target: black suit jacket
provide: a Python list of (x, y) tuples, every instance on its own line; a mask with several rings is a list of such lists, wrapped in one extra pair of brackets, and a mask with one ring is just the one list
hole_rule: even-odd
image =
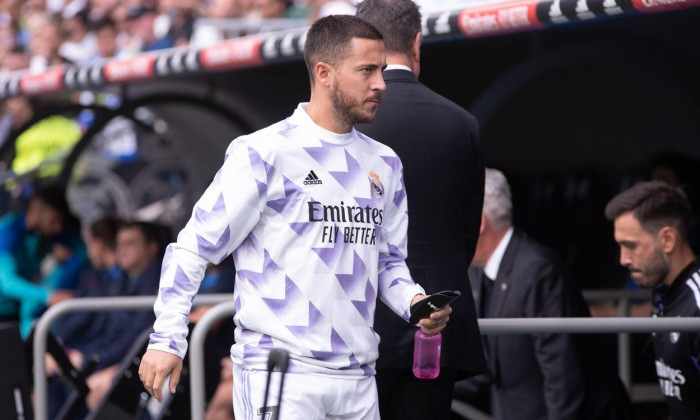
[[(457, 105), (422, 85), (411, 72), (403, 70), (388, 70), (383, 73), (387, 86), (373, 124), (358, 125), (357, 129), (392, 148), (402, 160), (409, 215), (407, 264), (415, 281), (423, 286), (428, 294), (448, 289), (461, 291), (463, 295), (452, 304), (453, 311), (447, 326), (443, 331), (441, 365), (459, 370), (460, 376), (471, 375), (485, 370), (485, 363), (471, 290), (468, 282), (467, 269), (473, 256), (478, 235), (483, 201), (484, 169), (483, 157), (477, 122), (473, 116)], [(412, 362), (414, 326), (409, 325), (398, 317), (384, 305), (378, 305), (375, 320), (375, 328), (381, 338), (377, 368), (410, 368)]]
[[(613, 365), (608, 358), (609, 349), (600, 344), (597, 336), (580, 334), (547, 334), (515, 335), (486, 335), (489, 370), (496, 388), (503, 419), (555, 420), (578, 419), (610, 419), (631, 418), (631, 404)], [(562, 262), (553, 252), (529, 238), (525, 234), (515, 230), (501, 262), (489, 303), (489, 318), (582, 317), (590, 316), (580, 291), (573, 282)]]

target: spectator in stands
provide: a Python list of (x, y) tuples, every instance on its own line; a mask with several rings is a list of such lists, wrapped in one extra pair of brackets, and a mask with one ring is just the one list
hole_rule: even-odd
[(323, 17), (331, 15), (338, 15), (343, 14), (354, 15), (356, 11), (356, 7), (350, 0), (308, 0), (307, 5), (309, 10), (308, 19), (313, 22)]
[(252, 10), (251, 12), (263, 19), (278, 19), (285, 18), (287, 9), (291, 6), (292, 2), (288, 0), (253, 0)]
[(5, 13), (6, 14), (0, 14), (0, 64), (16, 49), (16, 44), (17, 28), (10, 15)]
[[(156, 36), (158, 39), (148, 48), (152, 50), (184, 46), (188, 45), (194, 30), (194, 24), (197, 13), (198, 2), (195, 0), (171, 0), (169, 8), (165, 9), (165, 13), (158, 17), (155, 23), (156, 27)], [(161, 2), (162, 7), (165, 2)]]
[(51, 66), (63, 64), (64, 62), (58, 52), (63, 40), (63, 38), (58, 18), (48, 14), (35, 14), (29, 18), (28, 22), (31, 38), (28, 52), (31, 57), (30, 66), (30, 71), (35, 72), (40, 72), (45, 70)]
[(154, 22), (154, 26), (153, 28), (156, 39), (161, 39), (159, 38), (165, 37), (171, 25), (173, 17), (174, 0), (158, 0), (155, 11), (156, 9), (157, 16)]
[[(85, 232), (85, 241), (91, 265), (83, 269), (80, 274), (80, 283), (75, 292), (75, 298), (119, 296), (126, 287), (126, 278), (117, 264), (116, 249), (116, 237), (122, 222), (118, 217), (105, 216), (92, 223)], [(90, 348), (106, 331), (109, 314), (105, 312), (79, 312), (66, 315), (57, 320), (52, 329), (54, 334), (64, 346), (65, 351), (73, 365), (79, 369), (85, 369), (86, 361), (91, 358)], [(52, 356), (46, 356), (47, 375), (50, 379), (49, 386), (49, 417), (53, 418), (64, 404), (71, 390), (69, 386), (59, 377), (58, 367)]]
[(115, 8), (119, 1), (120, 0), (89, 0), (89, 10), (90, 10), (88, 18), (89, 22), (97, 22), (108, 17), (109, 17), (111, 11)]
[[(652, 313), (653, 317), (700, 317), (700, 264), (688, 241), (692, 209), (685, 193), (680, 187), (669, 185), (661, 181), (647, 181), (636, 185), (614, 197), (606, 206), (605, 216), (614, 223), (614, 237), (620, 248), (620, 264), (628, 268), (636, 284), (644, 288), (653, 288)], [(700, 354), (700, 333), (657, 332), (652, 334), (658, 378), (672, 419), (700, 419), (700, 370), (697, 365)]]
[[(29, 98), (19, 96), (5, 99), (0, 106), (0, 146), (2, 146), (9, 137), (23, 126), (31, 121), (34, 115), (34, 108)], [(4, 170), (11, 162), (11, 158), (9, 155), (0, 157), (4, 164)], [(25, 57), (23, 54), (15, 54)], [(26, 60), (22, 63), (28, 63)], [(17, 68), (12, 70), (19, 70)]]
[[(595, 347), (594, 336), (559, 334), (490, 335), (485, 338), (490, 381), (495, 387), (497, 400), (495, 404), (503, 420), (530, 419), (597, 419), (606, 420), (631, 418), (631, 404), (624, 388), (611, 363), (607, 363), (602, 347)], [(485, 193), (480, 233), (472, 266), (483, 268), (480, 298), (481, 317), (499, 318), (588, 317), (588, 311), (581, 293), (573, 283), (569, 273), (555, 253), (536, 242), (512, 226), (512, 206), (510, 188), (506, 179), (500, 171), (486, 168)], [(488, 383), (483, 376), (469, 380), (472, 385)], [(465, 384), (460, 384), (459, 391), (465, 390)]]
[(216, 18), (243, 18), (249, 15), (253, 6), (253, 0), (214, 0), (208, 4), (211, 11), (210, 16)]
[[(117, 264), (116, 243), (117, 233), (123, 222), (116, 216), (104, 216), (91, 224), (85, 233), (85, 242), (90, 262), (90, 266), (84, 268), (80, 276), (80, 282), (75, 292), (75, 298), (88, 297), (119, 296), (125, 288), (125, 276)], [(77, 313), (64, 316), (57, 321), (53, 330), (54, 334), (59, 338), (67, 348), (76, 367), (82, 366), (84, 351), (80, 349), (96, 338), (102, 331), (103, 313)]]
[[(163, 228), (147, 222), (131, 222), (125, 224), (117, 233), (117, 264), (126, 275), (127, 279), (119, 295), (126, 296), (157, 295), (163, 246), (166, 240), (163, 236)], [(95, 372), (89, 376), (87, 381), (91, 391), (87, 399), (87, 404), (90, 409), (95, 407), (109, 389), (118, 370), (118, 364), (140, 334), (152, 326), (155, 319), (153, 310), (127, 311), (110, 312), (107, 324), (98, 340), (84, 354), (95, 354), (101, 357)]]
[[(80, 221), (69, 212), (65, 217), (62, 230), (50, 244), (45, 244), (51, 251), (42, 259), (40, 267), (38, 285), (43, 289), (55, 296), (60, 296), (59, 301), (73, 297), (75, 289), (78, 283), (79, 274), (87, 262), (84, 244), (80, 237)], [(43, 312), (47, 307), (47, 303), (43, 296), (28, 295), (22, 297), (20, 303), (20, 331), (23, 337), (27, 337), (31, 331), (34, 322)]]
[(5, 12), (12, 20), (12, 21), (18, 30), (15, 41), (18, 48), (23, 51), (27, 51), (29, 46), (29, 42), (31, 38), (28, 22), (33, 15), (44, 13), (46, 10), (39, 5), (36, 7), (31, 7), (29, 2), (25, 2), (24, 0), (9, 0), (6, 4)]
[(59, 48), (59, 54), (66, 60), (72, 63), (79, 63), (87, 60), (94, 56), (97, 52), (97, 48), (95, 36), (88, 28), (88, 12), (87, 5), (84, 0), (73, 0), (63, 9), (61, 27), (66, 38)]
[(0, 5), (0, 25), (4, 25), (11, 26), (12, 30), (11, 38), (2, 40), (4, 42), (12, 41), (13, 47), (23, 48), (24, 44), (19, 42), (20, 32), (20, 23), (22, 16), (22, 12), (21, 10), (23, 2), (22, 0), (4, 0)]
[(126, 53), (130, 55), (135, 55), (141, 52), (150, 50), (152, 45), (156, 40), (154, 29), (154, 22), (157, 16), (154, 9), (150, 9), (142, 6), (138, 6), (130, 9), (126, 17), (127, 28), (126, 32), (125, 49)]
[(46, 186), (36, 190), (24, 213), (15, 212), (5, 215), (0, 221), (0, 320), (18, 320), (21, 306), (25, 302), (40, 302), (47, 305), (56, 303), (73, 296), (41, 284), (40, 267), (41, 263), (64, 228), (64, 223), (69, 213), (63, 190), (55, 186)]
[(96, 54), (93, 55), (91, 59), (96, 60), (116, 57), (122, 55), (118, 42), (118, 38), (119, 32), (115, 23), (111, 18), (104, 18), (94, 24), (93, 30), (95, 35), (96, 43)]
[(22, 14), (31, 14), (36, 12), (39, 13), (51, 13), (54, 11), (49, 10), (48, 6), (49, 2), (45, 0), (23, 0), (22, 9)]
[[(34, 107), (29, 97), (18, 96), (7, 98), (0, 102), (0, 150), (5, 150), (0, 156), (0, 172), (4, 172), (11, 166), (14, 153), (14, 144), (5, 144), (16, 132), (31, 121), (34, 115)], [(13, 71), (28, 67), (28, 57), (24, 54), (20, 52), (12, 52), (9, 56), (5, 57), (0, 67), (0, 71)], [(0, 214), (4, 215), (9, 210), (12, 203), (11, 193), (7, 187), (0, 190)]]
[[(242, 19), (247, 17), (251, 10), (252, 4), (252, 0), (212, 0), (205, 10), (204, 17), (207, 19), (221, 20), (226, 19)], [(211, 23), (203, 24), (199, 22), (195, 27), (192, 39), (192, 45), (196, 47), (204, 47), (212, 45), (227, 38), (224, 30), (216, 23)], [(246, 33), (243, 27), (240, 31), (234, 31), (238, 34)]]
[(18, 50), (15, 50), (10, 53), (4, 57), (3, 62), (2, 60), (0, 71), (13, 71), (25, 69), (29, 67), (30, 61), (30, 57), (23, 52)]
[(128, 21), (129, 13), (132, 8), (133, 1), (119, 1), (109, 12), (109, 17), (115, 24), (115, 26), (119, 35), (120, 44), (124, 35), (128, 29), (129, 25)]
[(255, 18), (266, 19), (303, 18), (307, 18), (307, 11), (303, 8), (296, 6), (292, 0), (253, 0), (252, 9), (250, 15)]
[[(19, 24), (20, 27), (26, 26), (30, 26), (30, 22), (35, 16), (40, 15), (45, 16), (51, 14), (47, 9), (47, 4), (45, 0), (17, 0), (18, 14), (14, 17)], [(28, 46), (28, 42), (30, 38), (28, 38), (26, 43), (22, 45)]]

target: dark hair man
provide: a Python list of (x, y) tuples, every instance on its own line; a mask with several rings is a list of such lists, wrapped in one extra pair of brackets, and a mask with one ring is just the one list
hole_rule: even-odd
[(15, 212), (5, 215), (0, 221), (0, 320), (18, 319), (20, 307), (24, 302), (33, 304), (38, 303), (48, 305), (70, 297), (59, 291), (53, 292), (39, 284), (40, 280), (40, 263), (51, 248), (51, 244), (62, 230), (69, 211), (63, 190), (55, 185), (37, 188), (24, 213)]
[[(79, 275), (80, 281), (75, 291), (75, 298), (117, 296), (124, 292), (125, 286), (125, 277), (117, 265), (117, 234), (122, 224), (121, 219), (115, 216), (104, 216), (92, 223), (83, 234), (90, 265), (83, 268)], [(83, 369), (88, 358), (95, 353), (94, 349), (110, 331), (110, 320), (115, 313), (101, 312), (80, 312), (63, 315), (52, 327), (52, 331), (64, 346), (64, 350), (75, 367)], [(52, 357), (47, 355), (47, 374), (50, 378), (48, 407), (50, 419), (56, 417), (72, 390), (69, 385), (56, 376), (59, 368)], [(154, 286), (152, 294), (157, 290)]]
[[(405, 264), (407, 215), (400, 160), (391, 149), (357, 132), (352, 125), (373, 120), (385, 86), (381, 72), (386, 62), (381, 33), (359, 18), (345, 15), (320, 19), (308, 30), (304, 56), (311, 81), (311, 101), (300, 104), (291, 117), (231, 143), (220, 171), (195, 207), (192, 218), (165, 254), (153, 334), (139, 372), (147, 390), (159, 400), (165, 377), (171, 372), (170, 389), (177, 383), (186, 349), (187, 316), (208, 262), (216, 264), (232, 253), (237, 272), (234, 292), (236, 333), (231, 352), (234, 363), (234, 383), (243, 385), (234, 387), (234, 413), (237, 420), (252, 420), (279, 411), (281, 418), (325, 419), (330, 418), (379, 419), (374, 371), (379, 338), (372, 328), (376, 302), (379, 297), (407, 321), (410, 305), (424, 298), (423, 289), (414, 283)], [(274, 348), (285, 348), (291, 355), (281, 407), (276, 407), (278, 386), (271, 386), (267, 407), (263, 407), (268, 353)], [(450, 311), (448, 307), (419, 322), (425, 331), (432, 334), (444, 328)]]
[[(124, 284), (121, 270), (117, 265), (117, 233), (123, 223), (120, 218), (113, 216), (105, 216), (90, 224), (84, 235), (84, 240), (88, 257), (90, 261), (90, 266), (84, 268), (80, 274), (80, 282), (75, 292), (75, 298), (84, 297), (118, 296), (121, 292)], [(104, 318), (106, 314), (98, 313), (73, 313), (60, 318), (52, 330), (56, 336), (60, 337), (64, 345), (72, 349), (79, 349), (81, 345), (89, 342), (97, 334), (101, 334), (104, 327), (91, 328), (90, 325), (97, 324), (96, 319)], [(82, 353), (71, 352), (76, 366), (81, 366), (83, 359)]]
[[(614, 197), (606, 206), (605, 216), (614, 223), (614, 237), (620, 248), (620, 264), (628, 268), (635, 283), (642, 287), (653, 288), (652, 313), (653, 317), (700, 317), (700, 264), (688, 242), (688, 233), (691, 216), (691, 207), (683, 190), (660, 181), (649, 181), (640, 183)], [(655, 353), (657, 375), (672, 418), (678, 420), (700, 418), (700, 373), (697, 360), (700, 356), (700, 333), (665, 333), (657, 332), (652, 335)]]
[[(116, 241), (116, 263), (125, 276), (119, 296), (154, 296), (158, 290), (162, 246), (160, 239), (160, 226), (148, 222), (132, 221), (122, 225), (117, 234)], [(152, 310), (141, 310), (137, 311), (117, 311), (109, 313), (103, 333), (86, 351), (86, 355), (99, 355), (100, 359), (95, 372), (86, 381), (91, 390), (86, 400), (88, 407), (92, 409), (98, 404), (110, 387), (118, 368), (118, 364), (141, 333), (153, 324), (154, 315)]]
[(387, 88), (382, 97), (382, 104), (373, 122), (358, 129), (394, 149), (403, 161), (405, 184), (411, 198), (408, 204), (410, 219), (408, 231), (408, 266), (415, 280), (431, 293), (446, 290), (459, 290), (465, 295), (454, 302), (450, 323), (443, 333), (441, 368), (439, 378), (429, 381), (414, 378), (411, 369), (414, 328), (404, 323), (383, 305), (378, 305), (375, 328), (382, 338), (379, 349), (380, 356), (377, 362), (377, 383), (382, 419), (447, 419), (450, 415), (454, 381), (484, 371), (485, 364), (474, 304), (467, 279), (467, 271), (477, 241), (483, 197), (484, 164), (477, 120), (459, 106), (429, 89), (418, 80), (420, 69), (421, 13), (412, 0), (366, 0), (358, 5), (357, 15), (378, 28), (383, 35), (387, 53), (387, 68), (383, 73)]

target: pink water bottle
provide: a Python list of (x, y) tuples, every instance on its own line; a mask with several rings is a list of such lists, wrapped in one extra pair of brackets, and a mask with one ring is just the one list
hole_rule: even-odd
[(413, 368), (413, 372), (416, 377), (422, 379), (434, 379), (439, 375), (440, 371), (441, 333), (433, 334), (424, 333), (420, 328), (415, 332)]

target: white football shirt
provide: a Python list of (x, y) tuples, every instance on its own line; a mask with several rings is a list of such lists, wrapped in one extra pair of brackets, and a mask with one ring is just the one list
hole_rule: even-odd
[(276, 346), (288, 350), (291, 358), (289, 371), (360, 377), (374, 374), (379, 338), (372, 328), (377, 297), (407, 321), (411, 299), (424, 290), (412, 281), (405, 263), (408, 214), (400, 160), (391, 149), (353, 130), (346, 134), (332, 133), (315, 124), (305, 111), (306, 104), (300, 104), (291, 117), (252, 134), (238, 138), (228, 148), (223, 166), (196, 205), (191, 218), (174, 243), (168, 247), (163, 263), (159, 295), (155, 307), (157, 318), (148, 348), (166, 351), (183, 357), (186, 350), (187, 315), (208, 263), (218, 263), (232, 252), (237, 273), (234, 292), (236, 333), (231, 352), (235, 363), (245, 369), (266, 370), (268, 352)]

